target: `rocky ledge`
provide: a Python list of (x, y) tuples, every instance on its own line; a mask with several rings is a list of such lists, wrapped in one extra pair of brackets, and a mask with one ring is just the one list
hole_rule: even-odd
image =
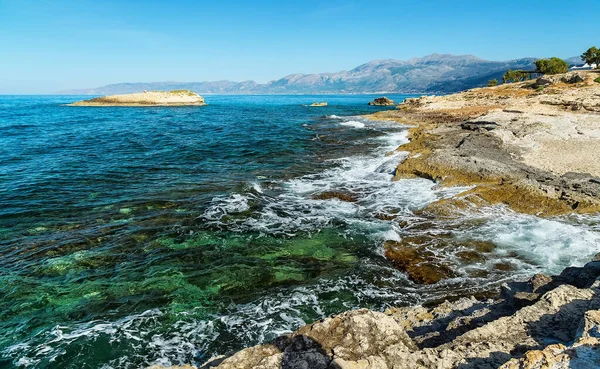
[(409, 143), (397, 149), (409, 152), (409, 157), (396, 169), (396, 178), (419, 177), (430, 179), (443, 186), (460, 185), (475, 186), (470, 190), (452, 199), (433, 203), (426, 211), (444, 214), (456, 213), (456, 209), (474, 205), (506, 204), (518, 212), (547, 216), (574, 212), (587, 213), (600, 211), (600, 102), (600, 84), (594, 81), (600, 72), (592, 71), (544, 77), (537, 80), (476, 89), (445, 96), (429, 96), (407, 99), (394, 110), (372, 114), (373, 119), (393, 120), (410, 126)]
[[(271, 343), (248, 348), (233, 354), (212, 358), (199, 369), (277, 369), (281, 368), (346, 369), (478, 368), (498, 368), (507, 369), (530, 368), (600, 368), (600, 258), (583, 266), (566, 268), (560, 275), (552, 277), (539, 274), (525, 282), (514, 282), (503, 285), (499, 299), (480, 301), (474, 298), (465, 298), (428, 307), (423, 306), (392, 308), (382, 312), (363, 310), (346, 312), (305, 326), (290, 334), (279, 337)], [(195, 368), (190, 366), (173, 368)]]
[(89, 100), (85, 100), (69, 104), (71, 106), (157, 106), (201, 106), (206, 105), (203, 97), (191, 91), (185, 90), (175, 90), (173, 91), (156, 91), (128, 94), (114, 95), (95, 98)]

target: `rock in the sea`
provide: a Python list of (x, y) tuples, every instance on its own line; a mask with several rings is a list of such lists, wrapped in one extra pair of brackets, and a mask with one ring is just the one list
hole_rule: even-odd
[(356, 197), (350, 194), (334, 191), (325, 191), (327, 192), (323, 192), (313, 195), (312, 198), (316, 200), (322, 200), (337, 199), (341, 201), (350, 202), (355, 202), (357, 201)]
[(89, 100), (85, 100), (69, 104), (71, 106), (91, 106), (100, 107), (123, 106), (129, 106), (133, 107), (138, 106), (201, 106), (206, 105), (203, 97), (191, 91), (185, 90), (175, 90), (171, 91), (156, 91), (128, 94), (114, 95), (95, 98)]
[(381, 98), (376, 98), (371, 102), (369, 102), (369, 105), (380, 106), (391, 106), (395, 105), (394, 101), (386, 97), (379, 97)]
[(328, 103), (326, 102), (315, 102), (310, 105), (312, 107), (323, 107), (328, 105)]
[(387, 241), (384, 246), (385, 250), (385, 255), (394, 265), (399, 270), (406, 273), (413, 282), (421, 284), (433, 284), (438, 282), (443, 279), (449, 278), (455, 276), (451, 268), (435, 260), (435, 255), (430, 251), (426, 250), (422, 247), (410, 247), (397, 242)]

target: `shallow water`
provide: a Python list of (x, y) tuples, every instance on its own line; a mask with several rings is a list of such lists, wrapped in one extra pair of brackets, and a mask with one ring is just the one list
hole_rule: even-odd
[[(394, 150), (406, 140), (406, 128), (392, 123), (366, 120), (359, 115), (385, 109), (366, 105), (374, 96), (206, 96), (209, 106), (182, 108), (94, 108), (61, 106), (78, 97), (0, 96), (0, 366), (40, 368), (136, 368), (150, 364), (200, 363), (213, 355), (259, 343), (327, 315), (361, 307), (379, 309), (492, 291), (505, 281), (522, 278), (537, 272), (557, 273), (566, 266), (583, 264), (600, 249), (600, 223), (597, 217), (581, 216), (547, 219), (516, 214), (501, 206), (467, 210), (459, 216), (442, 218), (419, 212), (429, 203), (458, 194), (467, 188), (441, 188), (424, 179), (391, 181), (394, 168), (406, 155)], [(415, 284), (383, 257), (385, 240), (403, 241), (428, 250), (454, 271), (454, 277), (429, 286)], [(349, 195), (356, 201), (320, 200), (314, 196), (331, 190)], [(493, 247), (474, 254), (470, 245), (482, 242)], [(305, 107), (314, 101), (328, 101), (328, 107)], [(389, 96), (398, 101), (404, 96)]]

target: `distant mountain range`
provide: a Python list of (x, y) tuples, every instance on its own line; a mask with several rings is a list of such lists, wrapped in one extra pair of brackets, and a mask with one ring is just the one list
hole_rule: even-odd
[[(96, 88), (62, 91), (66, 94), (104, 95), (139, 92), (145, 90), (169, 90), (186, 89), (202, 94), (322, 94), (355, 93), (449, 93), (486, 85), (490, 79), (500, 79), (508, 69), (522, 69), (531, 70), (535, 69), (533, 62), (539, 58), (527, 58), (505, 61), (489, 61), (470, 55), (433, 54), (424, 57), (405, 60), (375, 60), (359, 66), (349, 71), (315, 74), (294, 74), (263, 84), (252, 81), (235, 82), (231, 81), (201, 82), (167, 82), (125, 83), (113, 84)], [(571, 64), (581, 64), (578, 58), (570, 58), (566, 60)]]

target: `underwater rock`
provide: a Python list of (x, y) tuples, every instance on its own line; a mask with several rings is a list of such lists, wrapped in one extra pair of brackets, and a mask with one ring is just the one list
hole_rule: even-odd
[(391, 241), (387, 241), (384, 246), (385, 250), (385, 255), (393, 264), (399, 270), (406, 273), (413, 282), (421, 284), (433, 284), (438, 282), (443, 279), (450, 278), (455, 276), (451, 268), (441, 263), (436, 261), (434, 253), (421, 247), (416, 248), (404, 246), (403, 244)]
[(356, 197), (350, 194), (334, 191), (326, 191), (328, 192), (323, 192), (316, 194), (312, 196), (312, 199), (317, 200), (322, 200), (337, 199), (341, 201), (348, 202), (355, 202), (357, 201)]

